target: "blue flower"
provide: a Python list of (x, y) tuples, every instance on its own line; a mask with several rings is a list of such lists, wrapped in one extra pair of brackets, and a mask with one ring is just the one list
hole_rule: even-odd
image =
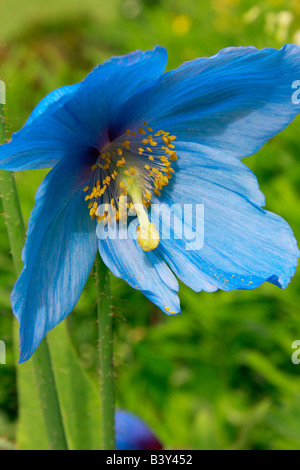
[(140, 418), (135, 415), (124, 410), (117, 410), (115, 415), (116, 433), (116, 446), (117, 450), (162, 450), (162, 445), (156, 436)]
[[(24, 267), (11, 295), (13, 311), (20, 323), (20, 362), (26, 361), (34, 352), (45, 335), (68, 315), (78, 301), (93, 264), (97, 250), (114, 275), (123, 278), (133, 287), (140, 290), (168, 315), (180, 312), (177, 277), (197, 292), (255, 288), (266, 280), (281, 287), (286, 287), (297, 266), (299, 251), (291, 229), (281, 217), (263, 209), (264, 199), (254, 175), (240, 160), (254, 153), (269, 139), (287, 126), (300, 111), (299, 100), (293, 98), (295, 81), (300, 78), (300, 47), (288, 44), (280, 50), (270, 48), (259, 50), (253, 47), (226, 48), (214, 56), (185, 63), (175, 70), (164, 73), (167, 60), (166, 50), (160, 46), (145, 52), (137, 51), (125, 56), (115, 57), (94, 69), (82, 82), (53, 91), (39, 103), (21, 130), (13, 135), (11, 142), (0, 146), (0, 167), (7, 170), (24, 170), (53, 167), (39, 187), (29, 223), (27, 238), (23, 253)], [(198, 230), (193, 217), (183, 217), (183, 205), (204, 205), (204, 236), (202, 249), (189, 249), (187, 234)], [(137, 216), (130, 225), (131, 237), (104, 238), (97, 228), (107, 226), (113, 219), (119, 229), (127, 224), (128, 211), (135, 211)], [(159, 211), (146, 211), (160, 203), (164, 205), (164, 217), (172, 217), (171, 236), (167, 237), (165, 224), (161, 224)], [(183, 237), (174, 236), (183, 223)]]

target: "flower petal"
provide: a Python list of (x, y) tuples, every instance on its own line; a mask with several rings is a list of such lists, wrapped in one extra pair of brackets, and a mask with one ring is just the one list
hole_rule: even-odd
[[(102, 65), (100, 65), (86, 77), (76, 95), (62, 109), (63, 114), (59, 119), (63, 123), (71, 117), (75, 117), (74, 125), (79, 126), (83, 145), (89, 145), (99, 149), (116, 138), (119, 134), (119, 128), (114, 128), (111, 123), (120, 106), (138, 91), (142, 90), (150, 84), (155, 83), (165, 70), (167, 59), (166, 49), (157, 46), (151, 51), (137, 51), (124, 56), (114, 57)], [(122, 125), (126, 126), (125, 119)]]
[(78, 84), (64, 86), (54, 90), (44, 97), (38, 104), (34, 109), (25, 124), (28, 128), (34, 121), (40, 117), (51, 114), (57, 109), (62, 106), (65, 102), (71, 99), (72, 95), (79, 89), (80, 83), (76, 83)]
[(188, 175), (193, 174), (201, 185), (209, 182), (235, 192), (241, 195), (248, 201), (260, 207), (265, 206), (265, 196), (260, 190), (256, 176), (244, 163), (234, 157), (229, 153), (200, 144), (185, 142), (176, 142), (176, 149), (180, 159), (172, 166), (176, 166), (176, 174), (175, 179), (181, 173), (183, 179), (186, 172)]
[[(75, 148), (95, 147), (99, 149), (106, 143), (110, 136), (108, 128), (111, 119), (117, 108), (138, 90), (142, 89), (161, 75), (164, 71), (167, 59), (166, 49), (157, 46), (151, 51), (137, 51), (124, 56), (114, 57), (98, 67), (87, 76), (81, 83), (60, 88), (52, 92), (41, 101), (35, 109), (24, 126), (20, 131), (13, 134), (11, 142), (0, 147), (0, 168), (8, 170), (24, 170), (51, 167), (68, 152)], [(115, 132), (112, 128), (110, 134)]]
[(239, 158), (253, 154), (269, 139), (287, 126), (300, 111), (300, 100), (291, 100), (295, 90), (292, 85), (300, 77), (300, 47), (295, 45), (287, 45), (279, 50), (268, 48), (261, 50), (251, 47), (226, 48), (212, 57), (198, 59), (185, 63), (177, 69), (166, 73), (150, 89), (136, 95), (121, 107), (113, 125), (121, 125), (125, 115), (130, 128), (131, 123), (144, 119), (155, 129), (163, 129), (177, 136), (178, 140), (196, 142), (228, 152)]
[(98, 243), (100, 255), (107, 266), (112, 272), (117, 277), (123, 278), (128, 284), (134, 288), (142, 291), (144, 295), (163, 310), (167, 314), (180, 312), (180, 306), (177, 293), (178, 289), (178, 283), (174, 275), (156, 251), (144, 252), (133, 237), (133, 234), (138, 221), (133, 221), (127, 238), (122, 239), (118, 237), (114, 239), (110, 238), (100, 239)]
[(117, 450), (162, 450), (162, 444), (148, 426), (137, 416), (124, 410), (117, 409), (115, 414), (116, 436), (116, 446)]
[(59, 162), (43, 181), (36, 194), (36, 203), (29, 222), (28, 235), (23, 252), (24, 268), (14, 287), (11, 297), (13, 312), (20, 322), (20, 363), (28, 360), (36, 349), (45, 335), (68, 315), (77, 302), (93, 264), (97, 250), (96, 235), (96, 224), (92, 222), (84, 200), (83, 188), (86, 183), (86, 176), (81, 164), (82, 155), (72, 152), (73, 166), (68, 165), (69, 156)]
[[(55, 90), (48, 94), (34, 109), (30, 116), (21, 130), (13, 134), (11, 141), (0, 146), (0, 168), (7, 170), (24, 170), (42, 168), (48, 168), (54, 166), (56, 162), (62, 158), (67, 150), (60, 127), (48, 122), (46, 118), (52, 114), (72, 97), (80, 85), (75, 83), (75, 85), (62, 87)], [(62, 143), (61, 148), (58, 143)]]
[[(204, 204), (204, 243), (202, 249), (190, 249), (190, 241), (187, 237), (180, 239), (166, 239), (167, 235), (161, 231), (161, 241), (158, 247), (158, 251), (179, 278), (196, 291), (204, 290), (208, 291), (240, 289), (254, 289), (266, 280), (281, 287), (286, 287), (294, 273), (298, 262), (299, 252), (295, 238), (288, 224), (281, 217), (260, 208), (262, 198), (253, 174), (239, 161), (234, 165), (232, 157), (224, 155), (224, 162), (216, 158), (216, 153), (208, 154), (206, 159), (202, 147), (198, 154), (199, 165), (195, 167), (195, 156), (191, 150), (179, 152), (179, 159), (173, 183), (165, 188), (160, 202), (165, 203), (170, 207), (175, 203), (175, 224), (180, 225), (201, 237), (202, 225), (190, 216), (187, 210), (194, 211), (197, 204)], [(157, 213), (153, 209), (151, 219), (159, 227)], [(195, 154), (199, 148), (195, 144)], [(182, 208), (182, 213), (178, 208)]]

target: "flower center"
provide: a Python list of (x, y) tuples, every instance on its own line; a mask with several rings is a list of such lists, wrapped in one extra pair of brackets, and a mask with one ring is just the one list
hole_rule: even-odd
[[(147, 210), (151, 204), (152, 195), (159, 197), (163, 189), (169, 182), (174, 172), (171, 164), (178, 159), (174, 143), (176, 137), (163, 130), (155, 131), (144, 122), (143, 126), (132, 130), (128, 129), (124, 135), (107, 144), (101, 151), (96, 162), (92, 167), (91, 185), (83, 189), (89, 193), (85, 196), (92, 220), (96, 217), (98, 223), (108, 224), (113, 217), (116, 221), (126, 222), (129, 214), (135, 209), (140, 225), (137, 229), (137, 240), (144, 251), (155, 249), (159, 242), (159, 236), (155, 227), (148, 219)], [(109, 210), (105, 210), (106, 206), (110, 206)]]

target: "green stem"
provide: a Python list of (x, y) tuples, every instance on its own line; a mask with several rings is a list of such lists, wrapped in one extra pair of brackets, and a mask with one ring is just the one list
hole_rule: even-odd
[(98, 254), (95, 265), (96, 269), (98, 298), (97, 305), (98, 316), (99, 334), (100, 366), (101, 404), (102, 412), (102, 448), (105, 450), (115, 450), (115, 405), (114, 382), (113, 359), (113, 320), (111, 306), (111, 299), (110, 288), (109, 271)]
[(33, 357), (34, 366), (37, 385), (39, 392), (49, 443), (50, 449), (55, 450), (68, 450), (68, 448), (63, 421), (55, 379), (49, 348), (45, 337), (38, 349), (35, 353)]
[[(55, 381), (49, 350), (46, 338), (45, 338), (33, 356), (33, 360), (36, 378), (49, 441), (50, 448), (54, 450), (67, 450), (67, 444)], [(14, 176), (12, 172), (0, 170), (0, 189), (2, 197), (3, 210), (14, 264), (17, 275), (21, 273), (23, 262), (22, 264), (21, 255), (25, 239), (25, 229), (18, 196)], [(0, 104), (0, 143), (5, 142), (5, 127), (2, 107)]]

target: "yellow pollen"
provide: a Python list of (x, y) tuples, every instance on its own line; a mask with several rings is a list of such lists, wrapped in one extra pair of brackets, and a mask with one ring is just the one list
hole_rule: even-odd
[(168, 149), (167, 150), (166, 148), (165, 153), (169, 155), (173, 155), (177, 152), (176, 151)]
[(127, 147), (125, 148), (129, 149), (130, 141), (129, 140), (125, 140), (122, 144), (122, 146)]
[[(98, 222), (102, 220), (104, 224), (111, 222), (112, 218), (122, 221), (129, 215), (137, 215), (140, 223), (137, 229), (137, 240), (141, 248), (145, 251), (154, 250), (158, 245), (160, 240), (158, 232), (154, 224), (150, 222), (146, 211), (150, 207), (152, 195), (161, 196), (161, 192), (168, 183), (175, 171), (171, 166), (173, 161), (178, 159), (175, 146), (172, 142), (176, 139), (176, 136), (162, 130), (154, 132), (145, 120), (144, 125), (134, 131), (127, 129), (122, 140), (117, 143), (107, 145), (99, 155), (97, 163), (91, 166), (92, 171), (97, 170), (99, 179), (91, 186), (85, 186), (83, 192), (89, 191), (85, 197), (92, 220), (96, 217)], [(99, 214), (100, 206), (103, 202), (111, 206), (109, 211), (105, 210), (104, 216)], [(132, 167), (130, 165), (134, 152), (140, 156), (137, 162), (132, 160)], [(103, 201), (102, 197), (107, 190), (107, 197)], [(141, 209), (136, 210), (136, 204), (140, 205)], [(128, 203), (126, 197), (130, 197)], [(122, 168), (121, 172), (117, 168)]]
[(122, 159), (117, 161), (116, 166), (119, 167), (123, 167), (125, 163), (125, 159), (123, 157)]

